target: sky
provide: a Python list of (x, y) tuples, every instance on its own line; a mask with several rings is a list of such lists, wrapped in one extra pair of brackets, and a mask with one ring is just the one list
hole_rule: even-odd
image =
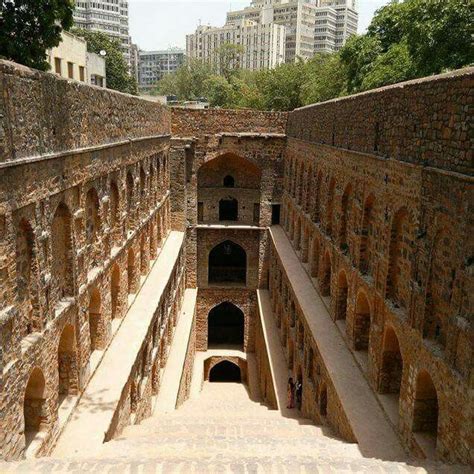
[[(165, 49), (171, 46), (185, 48), (186, 34), (193, 33), (199, 22), (216, 26), (221, 26), (225, 23), (226, 13), (231, 10), (238, 10), (250, 5), (250, 0), (245, 1), (215, 0), (208, 1), (164, 0), (129, 0), (130, 33), (133, 41), (143, 50), (152, 50)], [(359, 33), (364, 32), (370, 22), (375, 10), (390, 0), (359, 0)]]

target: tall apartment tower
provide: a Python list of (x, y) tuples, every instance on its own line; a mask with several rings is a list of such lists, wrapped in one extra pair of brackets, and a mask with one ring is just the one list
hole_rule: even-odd
[(253, 0), (250, 6), (241, 10), (227, 13), (227, 21), (249, 20), (269, 22), (284, 26), (286, 27), (285, 48), (285, 62), (293, 62), (299, 57), (306, 60), (311, 58), (314, 54), (314, 32), (316, 17), (316, 6), (313, 1), (303, 0)]
[(329, 53), (340, 50), (349, 37), (357, 33), (358, 19), (358, 14), (355, 0), (317, 0), (314, 49), (315, 53)]
[(129, 21), (128, 0), (77, 0), (75, 5), (74, 18), (75, 26), (94, 31), (99, 31), (117, 39), (120, 41), (126, 62), (130, 67), (131, 57), (131, 39), (129, 33)]
[(239, 68), (250, 70), (271, 69), (284, 62), (285, 54), (285, 26), (265, 21), (257, 21), (250, 19), (228, 20), (223, 27), (199, 26), (193, 34), (187, 35), (186, 42), (186, 57), (212, 62), (218, 65), (219, 61), (218, 49), (224, 44), (231, 44), (243, 46), (243, 51), (237, 59)]
[(170, 48), (166, 50), (154, 51), (139, 51), (138, 56), (138, 83), (141, 90), (152, 90), (163, 76), (169, 74), (176, 72), (179, 68), (184, 63), (185, 51), (178, 48)]

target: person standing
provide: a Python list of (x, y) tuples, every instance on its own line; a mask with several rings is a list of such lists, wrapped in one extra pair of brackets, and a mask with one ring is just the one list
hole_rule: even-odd
[(296, 404), (296, 408), (299, 410), (301, 410), (302, 402), (302, 382), (299, 380), (297, 380), (295, 384), (295, 392)]

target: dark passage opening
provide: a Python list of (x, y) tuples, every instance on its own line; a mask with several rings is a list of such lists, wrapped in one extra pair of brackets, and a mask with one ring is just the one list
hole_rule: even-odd
[(229, 345), (243, 345), (244, 339), (244, 313), (236, 306), (229, 302), (223, 302), (211, 310), (208, 317), (208, 345), (220, 345), (224, 344)]
[(273, 204), (272, 207), (272, 225), (279, 225), (280, 223), (280, 215), (281, 205), (277, 204)]
[(235, 185), (235, 181), (233, 177), (229, 175), (225, 176), (223, 181), (224, 187), (229, 187), (233, 188)]
[(219, 201), (219, 221), (236, 221), (238, 218), (238, 201), (235, 199), (229, 198), (231, 199), (223, 199)]
[(209, 274), (208, 279), (209, 283), (246, 283), (246, 253), (242, 247), (231, 241), (225, 241), (213, 248), (209, 255)]
[(209, 382), (241, 382), (241, 375), (240, 368), (235, 364), (228, 361), (222, 361), (214, 366), (211, 370), (209, 376)]

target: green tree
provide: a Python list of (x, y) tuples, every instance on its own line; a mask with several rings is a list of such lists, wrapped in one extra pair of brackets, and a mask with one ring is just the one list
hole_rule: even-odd
[(205, 62), (195, 59), (189, 59), (175, 73), (168, 76), (164, 76), (157, 84), (157, 90), (160, 95), (177, 95), (179, 100), (191, 100), (205, 96), (206, 89), (205, 84), (206, 80), (213, 74), (213, 69), (211, 65)]
[(318, 54), (307, 63), (307, 67), (306, 79), (302, 86), (301, 95), (301, 102), (306, 105), (317, 102), (325, 101), (345, 94), (347, 87), (346, 72), (345, 67), (342, 63), (339, 54)]
[(361, 83), (360, 90), (367, 90), (404, 81), (413, 78), (413, 63), (406, 42), (394, 43), (385, 53), (378, 56), (372, 64), (370, 71), (366, 74)]
[(406, 0), (406, 12), (404, 24), (404, 35), (416, 69), (417, 77), (439, 73), (447, 69), (456, 69), (474, 63), (474, 51), (472, 39), (474, 20), (474, 9), (472, 0)]
[(106, 72), (107, 80), (107, 87), (118, 91), (136, 95), (137, 93), (137, 83), (134, 77), (130, 75), (128, 66), (124, 58), (119, 40), (112, 38), (104, 33), (81, 29), (74, 29), (73, 33), (78, 36), (83, 37), (87, 42), (87, 48), (89, 52), (98, 54), (102, 51), (105, 51)]
[(229, 43), (223, 43), (216, 51), (216, 62), (215, 66), (224, 77), (229, 81), (234, 74), (240, 69), (240, 58), (245, 50), (243, 46)]
[(346, 71), (347, 85), (347, 89), (349, 93), (359, 92), (362, 88), (362, 83), (366, 75), (370, 72), (377, 57), (382, 53), (382, 49), (380, 41), (377, 36), (361, 35), (363, 36), (352, 36), (347, 42), (340, 52), (340, 57)]
[(0, 55), (16, 62), (41, 70), (49, 70), (46, 51), (51, 48), (60, 45), (62, 30), (70, 29), (73, 22), (73, 0), (0, 0)]
[(283, 64), (271, 70), (265, 70), (257, 72), (257, 85), (263, 96), (263, 105), (265, 109), (272, 110), (292, 110), (302, 105), (301, 98), (301, 90), (303, 82), (305, 78), (305, 64), (302, 60), (295, 63), (289, 63)]
[(212, 75), (204, 81), (203, 95), (208, 98), (211, 106), (216, 107), (223, 107), (228, 108), (232, 106), (234, 91), (231, 85), (224, 76), (216, 75)]

